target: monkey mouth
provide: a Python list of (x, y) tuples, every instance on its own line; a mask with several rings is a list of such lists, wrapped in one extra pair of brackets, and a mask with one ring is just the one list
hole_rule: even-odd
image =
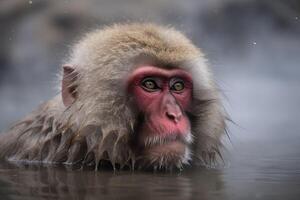
[(140, 168), (157, 170), (172, 169), (176, 168), (180, 169), (191, 161), (190, 144), (192, 143), (193, 139), (189, 125), (185, 127), (173, 124), (171, 125), (164, 123), (155, 124), (153, 121), (149, 120), (146, 123), (136, 129), (137, 131), (135, 135), (136, 136), (133, 141), (136, 145), (134, 149), (136, 160), (137, 165)]
[(158, 169), (172, 169), (173, 167), (181, 169), (183, 165), (188, 164), (191, 158), (190, 153), (189, 146), (190, 142), (188, 142), (185, 138), (180, 136), (180, 134), (176, 134), (178, 135), (173, 135), (165, 137), (153, 137), (149, 138), (145, 141), (145, 145), (140, 153), (140, 161), (142, 161), (142, 165), (147, 168)]

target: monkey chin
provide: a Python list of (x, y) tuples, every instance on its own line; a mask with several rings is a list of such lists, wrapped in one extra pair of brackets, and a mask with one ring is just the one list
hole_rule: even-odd
[(140, 160), (143, 167), (147, 169), (160, 170), (167, 170), (178, 169), (180, 170), (184, 167), (182, 166), (188, 164), (190, 159), (190, 151), (188, 146), (189, 145), (184, 142), (180, 140), (173, 140), (175, 141), (170, 141), (163, 143), (159, 143), (154, 145), (146, 146), (143, 149), (141, 155), (142, 155)]

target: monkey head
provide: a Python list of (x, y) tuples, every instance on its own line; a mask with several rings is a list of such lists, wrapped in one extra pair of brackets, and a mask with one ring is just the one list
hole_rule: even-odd
[[(123, 163), (129, 160), (133, 161), (140, 167), (169, 168), (182, 166), (196, 160), (208, 165), (219, 155), (220, 138), (225, 128), (225, 115), (220, 102), (219, 95), (203, 55), (200, 50), (191, 43), (186, 37), (176, 30), (151, 24), (132, 24), (128, 25), (118, 25), (88, 34), (85, 38), (76, 45), (70, 60), (71, 65), (64, 67), (62, 95), (64, 104), (69, 110), (72, 120), (79, 122), (76, 127), (86, 127), (89, 123), (98, 126), (101, 131), (101, 136), (94, 154), (99, 156), (98, 161), (105, 157), (113, 163)], [(87, 138), (90, 134), (85, 134)]]

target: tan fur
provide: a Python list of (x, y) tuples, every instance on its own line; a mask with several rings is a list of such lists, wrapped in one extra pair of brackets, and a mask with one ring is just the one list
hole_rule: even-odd
[[(0, 136), (0, 157), (18, 161), (55, 162), (69, 164), (77, 163), (98, 166), (100, 160), (108, 160), (114, 165), (134, 167), (134, 163), (139, 160), (139, 155), (135, 155), (129, 144), (134, 132), (134, 127), (137, 122), (137, 117), (130, 104), (131, 100), (124, 87), (127, 75), (141, 64), (150, 64), (164, 68), (180, 67), (188, 71), (192, 74), (194, 82), (193, 95), (193, 111), (191, 115), (194, 142), (192, 147), (193, 161), (199, 160), (205, 165), (209, 164), (219, 154), (220, 138), (225, 129), (225, 115), (219, 97), (219, 93), (215, 86), (204, 57), (200, 50), (193, 45), (186, 37), (176, 30), (152, 24), (118, 24), (87, 34), (72, 49), (70, 58), (67, 62), (74, 67), (78, 75), (74, 83), (78, 95), (74, 103), (68, 108), (63, 105), (61, 97), (56, 97), (42, 105), (34, 112), (18, 123), (8, 131)], [(171, 163), (161, 163), (161, 167), (169, 165)], [(184, 163), (174, 163), (178, 168)], [(164, 160), (172, 160), (171, 157)]]

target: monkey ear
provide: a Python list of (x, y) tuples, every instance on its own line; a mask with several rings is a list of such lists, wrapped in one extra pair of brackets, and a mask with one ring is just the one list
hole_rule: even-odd
[(75, 82), (77, 80), (78, 72), (76, 72), (74, 67), (71, 65), (63, 65), (63, 69), (62, 86), (62, 93), (61, 91), (63, 103), (66, 107), (69, 107), (75, 100), (77, 96), (77, 92), (76, 90), (77, 86)]

